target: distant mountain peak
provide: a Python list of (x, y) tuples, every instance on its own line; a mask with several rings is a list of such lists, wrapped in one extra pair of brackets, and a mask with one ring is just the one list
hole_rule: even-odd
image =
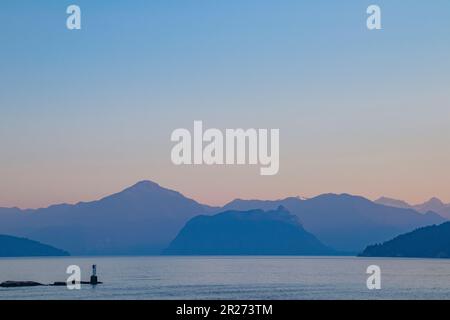
[[(148, 180), (142, 180), (127, 188), (118, 193), (112, 195), (113, 197), (118, 196), (148, 197), (146, 196), (151, 195), (155, 196), (159, 194), (160, 195), (165, 194), (163, 195), (180, 198), (184, 198), (189, 199), (177, 191), (170, 189), (164, 187), (152, 181)], [(194, 201), (191, 198), (190, 200)]]
[(378, 199), (374, 201), (375, 203), (387, 206), (402, 208), (412, 208), (412, 206), (408, 203), (402, 200), (400, 200), (383, 196)]
[(376, 200), (375, 201), (375, 202), (382, 201), (392, 201), (404, 203), (410, 205), (405, 201), (389, 197), (383, 196), (382, 196)]
[(411, 205), (404, 201), (390, 198), (386, 197), (382, 197), (374, 201), (375, 203), (380, 204), (386, 206), (395, 207), (399, 208), (412, 209), (416, 211), (430, 216), (436, 213), (445, 218), (446, 219), (450, 219), (450, 204), (446, 204), (442, 202), (439, 198), (433, 197), (427, 201), (423, 203), (415, 205)]
[(424, 203), (424, 205), (430, 205), (445, 206), (445, 205), (440, 199), (436, 197), (432, 197), (431, 199)]
[(357, 201), (365, 203), (372, 203), (371, 201), (361, 196), (344, 193), (339, 194), (333, 193), (325, 193), (307, 200), (312, 200), (319, 201), (317, 200), (323, 201), (321, 200), (342, 202), (351, 201)]
[(148, 180), (143, 180), (136, 183), (130, 187), (125, 190), (138, 190), (147, 189), (162, 188), (160, 185), (152, 181)]
[(414, 206), (415, 209), (421, 212), (433, 211), (447, 217), (448, 218), (450, 214), (450, 209), (439, 199), (435, 197), (434, 197), (429, 200), (421, 204)]

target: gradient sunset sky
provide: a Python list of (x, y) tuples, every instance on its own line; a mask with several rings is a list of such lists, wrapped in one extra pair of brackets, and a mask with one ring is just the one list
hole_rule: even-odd
[[(450, 203), (450, 1), (365, 1), (233, 0), (43, 1), (2, 0), (0, 9), (0, 206), (41, 207), (56, 203), (94, 200), (145, 179), (152, 180), (204, 203), (222, 204), (235, 198), (273, 199), (297, 195), (308, 197), (327, 192), (359, 194), (372, 199), (384, 195), (417, 203), (434, 196)], [(206, 128), (280, 128), (280, 170), (277, 176), (259, 176), (259, 166), (174, 166), (170, 159), (170, 133), (177, 128), (192, 128), (194, 120), (202, 120)], [(371, 4), (381, 5), (383, 30), (369, 31), (366, 27), (366, 8)], [(66, 30), (66, 7), (71, 4), (80, 5), (82, 12), (82, 31)]]

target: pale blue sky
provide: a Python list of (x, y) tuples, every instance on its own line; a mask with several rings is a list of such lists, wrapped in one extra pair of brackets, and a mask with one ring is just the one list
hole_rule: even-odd
[[(348, 192), (373, 198), (384, 194), (416, 202), (436, 195), (450, 202), (450, 147), (450, 1), (340, 1), (258, 0), (62, 1), (41, 1), (3, 0), (0, 5), (0, 149), (0, 206), (41, 207), (51, 203), (90, 200), (120, 189), (142, 179), (151, 179), (207, 203), (220, 204), (235, 198), (275, 198), (291, 195), (311, 196), (326, 192)], [(207, 127), (228, 128), (280, 128), (281, 142), (280, 174), (273, 177), (260, 177), (258, 167), (174, 167), (170, 160), (170, 132), (179, 127), (191, 128), (194, 120), (202, 120)], [(381, 6), (383, 31), (367, 31), (365, 9), (373, 2)], [(70, 31), (65, 28), (66, 6), (77, 3), (82, 9), (82, 30)]]

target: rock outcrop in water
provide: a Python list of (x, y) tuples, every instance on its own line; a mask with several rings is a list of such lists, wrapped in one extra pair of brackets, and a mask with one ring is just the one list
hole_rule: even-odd
[[(52, 284), (43, 284), (38, 282), (30, 281), (6, 281), (1, 283), (0, 282), (0, 287), (7, 288), (26, 287), (47, 286), (67, 286), (67, 282), (55, 282)], [(98, 281), (95, 283), (93, 283), (89, 281), (81, 281), (80, 284), (87, 284), (94, 285), (101, 284), (103, 283)]]
[(6, 288), (21, 287), (27, 287), (44, 286), (44, 284), (32, 281), (6, 281), (1, 283), (0, 282), (0, 287)]

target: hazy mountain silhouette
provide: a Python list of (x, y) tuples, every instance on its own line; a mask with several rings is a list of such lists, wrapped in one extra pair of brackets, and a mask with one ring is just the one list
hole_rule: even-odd
[(450, 221), (437, 226), (435, 225), (421, 228), (405, 234), (398, 236), (391, 240), (383, 243), (369, 246), (359, 255), (362, 256), (389, 257), (406, 257), (429, 258), (450, 258)]
[(334, 194), (325, 194), (310, 199), (304, 200), (297, 198), (289, 198), (274, 201), (240, 200), (230, 202), (224, 208), (230, 210), (245, 210), (262, 208), (266, 209), (273, 209), (280, 205), (284, 206), (292, 213), (298, 216), (304, 227), (325, 244), (339, 251), (359, 252), (371, 243), (384, 241), (397, 235), (414, 229), (418, 227), (445, 222), (442, 217), (434, 213), (421, 214), (411, 209), (396, 208), (377, 204), (362, 197), (345, 194), (338, 195)]
[(381, 197), (375, 201), (376, 203), (394, 207), (410, 208), (422, 213), (425, 213), (431, 211), (437, 213), (446, 219), (450, 219), (450, 204), (445, 204), (439, 198), (434, 197), (427, 201), (421, 204), (413, 205), (401, 200), (398, 200), (385, 197)]
[(164, 188), (153, 182), (143, 181), (120, 192), (92, 202), (83, 202), (73, 205), (66, 204), (54, 205), (47, 208), (22, 210), (15, 208), (0, 208), (0, 233), (29, 238), (66, 250), (75, 255), (159, 254), (172, 241), (188, 220), (200, 214), (210, 214), (231, 210), (242, 211), (254, 209), (275, 210), (281, 205), (299, 218), (305, 228), (326, 245), (340, 251), (361, 252), (368, 244), (381, 242), (419, 227), (444, 222), (443, 218), (433, 213), (421, 214), (411, 209), (403, 209), (376, 204), (364, 198), (347, 195), (325, 194), (311, 199), (289, 198), (275, 201), (237, 200), (231, 202), (222, 208), (215, 208), (201, 204), (185, 197), (178, 192)]
[(295, 215), (290, 214), (287, 210), (280, 206), (277, 210), (271, 211), (256, 210), (246, 211), (228, 211), (211, 216), (200, 215), (190, 220), (164, 252), (169, 255), (329, 255), (335, 252), (324, 245), (313, 235), (304, 229)]
[(298, 197), (288, 197), (288, 198), (277, 200), (252, 200), (236, 199), (230, 202), (221, 208), (216, 209), (220, 211), (233, 210), (246, 211), (250, 210), (259, 209), (267, 211), (268, 210), (273, 210), (280, 206), (286, 207), (287, 208), (295, 206), (299, 201), (304, 201)]
[(404, 201), (390, 198), (386, 197), (382, 197), (374, 201), (375, 203), (387, 206), (395, 207), (398, 208), (413, 209), (413, 207), (408, 203)]
[(421, 212), (425, 212), (432, 211), (437, 213), (448, 219), (450, 219), (450, 204), (445, 204), (440, 200), (439, 199), (434, 197), (429, 200), (428, 201), (421, 204), (417, 205), (414, 206), (415, 209)]
[(33, 210), (5, 209), (0, 209), (0, 233), (4, 233), (28, 237), (62, 248), (78, 255), (103, 254), (157, 254), (166, 247), (188, 220), (196, 215), (209, 212), (212, 208), (198, 203), (175, 191), (164, 188), (155, 183), (148, 181), (142, 181), (120, 192), (94, 202), (83, 202), (73, 205), (57, 205), (42, 209)]
[(69, 253), (51, 246), (40, 243), (32, 240), (5, 235), (0, 235), (0, 257), (26, 257), (49, 256), (68, 256)]

